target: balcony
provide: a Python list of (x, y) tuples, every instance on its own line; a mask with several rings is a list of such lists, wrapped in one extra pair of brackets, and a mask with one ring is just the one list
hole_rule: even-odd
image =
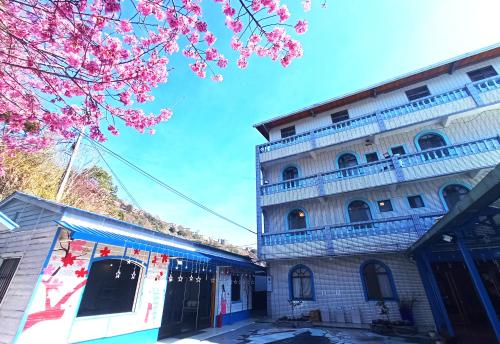
[(491, 78), (479, 81), (451, 91), (410, 102), (403, 105), (381, 110), (374, 113), (336, 123), (279, 140), (268, 142), (257, 147), (261, 163), (330, 146), (336, 144), (373, 135), (430, 120), (442, 118), (453, 114), (500, 102), (500, 75)]
[(278, 259), (317, 256), (338, 256), (371, 253), (385, 253), (405, 250), (429, 230), (432, 226), (445, 213), (431, 213), (424, 215), (416, 215), (354, 223), (327, 226), (316, 228), (275, 233), (263, 233), (261, 239), (261, 259)]
[(267, 206), (319, 197), (370, 188), (426, 178), (435, 177), (493, 167), (500, 162), (500, 137), (493, 137), (464, 143), (446, 146), (414, 153), (397, 156), (379, 161), (331, 171), (314, 175), (261, 186), (261, 206)]

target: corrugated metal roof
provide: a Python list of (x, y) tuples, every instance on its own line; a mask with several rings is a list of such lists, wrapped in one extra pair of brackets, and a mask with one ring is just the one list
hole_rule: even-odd
[(205, 262), (209, 262), (211, 258), (199, 252), (194, 248), (188, 246), (180, 245), (165, 239), (158, 235), (146, 235), (143, 233), (139, 233), (119, 231), (108, 231), (70, 223), (65, 221), (54, 221), (64, 228), (70, 230), (72, 239), (81, 239), (110, 245), (114, 245), (152, 251), (167, 254), (172, 257), (178, 257), (190, 260), (195, 260)]

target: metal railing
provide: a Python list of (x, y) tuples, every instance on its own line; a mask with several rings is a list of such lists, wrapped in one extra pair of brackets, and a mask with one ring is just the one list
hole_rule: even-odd
[(282, 232), (262, 234), (262, 246), (268, 246), (281, 245), (317, 241), (321, 241), (350, 238), (396, 234), (407, 232), (412, 232), (415, 236), (419, 237), (429, 230), (436, 221), (446, 213), (443, 212), (437, 212), (414, 216), (405, 216), (367, 221), (335, 225), (329, 225), (321, 227), (293, 230)]
[(404, 167), (414, 166), (439, 160), (454, 158), (464, 156), (500, 149), (500, 137), (491, 137), (493, 138), (488, 138), (465, 143), (446, 146), (427, 150), (419, 152), (402, 155), (398, 157), (401, 166)]
[(475, 154), (500, 149), (500, 137), (492, 137), (474, 141), (446, 146), (398, 156), (370, 163), (362, 164), (352, 167), (334, 170), (329, 172), (321, 173), (305, 177), (283, 181), (278, 183), (268, 184), (261, 186), (261, 195), (267, 195), (291, 190), (292, 189), (308, 187), (343, 179), (371, 175), (396, 169), (428, 163), (439, 160), (448, 159)]
[[(265, 143), (258, 146), (259, 152), (262, 153), (268, 152), (288, 146), (303, 142), (307, 142), (315, 138), (329, 135), (343, 131), (377, 122), (377, 116), (375, 112), (370, 114), (365, 115), (304, 132), (290, 137)], [(470, 95), (467, 90), (467, 87), (461, 87), (438, 95), (434, 95), (407, 103), (402, 105), (380, 110), (381, 121), (400, 116), (402, 116), (417, 111), (431, 108), (435, 106), (452, 102), (469, 97)], [(477, 89), (479, 93), (483, 93), (493, 90), (500, 89), (500, 76), (495, 76), (490, 78), (472, 83), (471, 86)]]
[(482, 93), (493, 90), (500, 89), (500, 76), (496, 76), (494, 77), (476, 82), (473, 85), (478, 91)]

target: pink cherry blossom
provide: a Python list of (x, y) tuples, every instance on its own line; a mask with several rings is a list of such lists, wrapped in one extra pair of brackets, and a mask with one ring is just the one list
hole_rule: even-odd
[(210, 32), (206, 32), (205, 36), (205, 40), (208, 45), (211, 46), (215, 43), (216, 39), (216, 38), (214, 34)]
[(311, 0), (303, 0), (302, 3), (303, 9), (305, 12), (309, 12), (311, 9)]
[(208, 61), (212, 61), (217, 59), (218, 55), (218, 53), (216, 49), (212, 47), (212, 48), (207, 49), (205, 53), (206, 55), (206, 60)]
[(219, 54), (219, 58), (217, 62), (217, 66), (221, 67), (219, 68), (223, 68), (227, 67), (228, 63), (228, 61), (224, 56), (220, 55)]
[(222, 82), (223, 80), (223, 76), (220, 74), (216, 74), (212, 76), (212, 80), (216, 82)]
[(308, 25), (307, 21), (299, 20), (295, 26), (295, 31), (299, 34), (303, 34), (307, 31), (308, 27)]
[[(132, 128), (142, 133), (154, 133), (157, 126), (171, 118), (172, 112), (168, 109), (161, 109), (156, 113), (147, 113), (139, 106), (154, 101), (153, 93), (158, 86), (169, 81), (169, 72), (183, 69), (172, 66), (171, 55), (178, 54), (187, 59), (188, 68), (200, 78), (208, 77), (220, 83), (223, 79), (218, 70), (228, 67), (229, 59), (220, 54), (219, 41), (209, 29), (201, 0), (137, 0), (134, 6), (123, 5), (121, 0), (56, 1), (36, 0), (21, 0), (2, 2), (0, 40), (0, 146), (0, 177), (3, 173), (2, 159), (18, 151), (33, 152), (53, 144), (58, 138), (71, 139), (84, 127), (90, 138), (103, 143), (110, 135), (119, 135), (118, 127)], [(241, 2), (225, 0), (214, 0), (224, 14), (223, 21), (234, 35), (228, 43), (234, 52), (231, 56), (241, 70), (247, 68), (251, 56), (255, 55), (277, 61), (286, 67), (295, 59), (303, 55), (302, 46), (291, 36), (307, 32), (307, 21), (299, 20), (295, 26), (288, 24), (290, 14), (287, 5), (277, 0), (254, 0)], [(310, 0), (303, 0), (304, 10), (310, 9)]]
[(290, 17), (290, 13), (287, 6), (285, 5), (283, 5), (278, 9), (277, 14), (279, 17), (280, 18), (280, 22), (284, 22)]

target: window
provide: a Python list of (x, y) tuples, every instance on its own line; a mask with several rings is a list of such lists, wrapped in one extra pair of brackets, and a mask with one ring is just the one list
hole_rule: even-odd
[(419, 137), (418, 140), (418, 144), (421, 150), (424, 150), (446, 146), (446, 143), (444, 139), (441, 135), (432, 133), (428, 133), (430, 134), (425, 134)]
[(396, 146), (391, 148), (391, 154), (394, 155), (404, 155), (406, 152), (404, 146), (400, 145), (401, 146)]
[(237, 302), (241, 301), (241, 276), (239, 275), (231, 275), (231, 301), (233, 302)]
[(430, 93), (427, 86), (425, 85), (420, 87), (419, 87), (405, 91), (407, 97), (409, 101), (417, 100), (418, 99), (429, 96), (431, 94)]
[[(87, 316), (128, 312), (133, 310), (136, 292), (140, 276), (141, 268), (134, 263), (128, 264), (122, 262), (120, 267), (120, 259), (106, 259), (97, 261), (92, 264), (77, 316)], [(135, 270), (137, 276), (133, 280), (131, 277)], [(118, 269), (120, 269), (120, 278), (116, 278)]]
[(357, 222), (368, 221), (372, 220), (371, 212), (369, 207), (367, 203), (357, 200), (359, 201), (354, 201), (349, 204), (348, 209), (349, 218), (350, 222)]
[(358, 165), (357, 159), (355, 155), (350, 153), (345, 153), (338, 158), (338, 162), (339, 168), (347, 168), (352, 167)]
[(313, 279), (313, 275), (310, 269), (303, 265), (299, 265), (291, 269), (289, 277), (290, 291), (290, 295), (292, 300), (313, 300), (314, 290)]
[(337, 123), (343, 121), (350, 119), (349, 118), (348, 110), (344, 110), (331, 114), (332, 123)]
[(361, 267), (361, 276), (363, 283), (365, 294), (365, 298), (368, 300), (390, 300), (396, 298), (396, 293), (390, 269), (382, 263), (377, 261), (370, 261), (365, 263)]
[(285, 138), (296, 135), (295, 126), (291, 126), (289, 127), (288, 127), (281, 129), (281, 138)]
[(1, 303), (5, 295), (19, 264), (21, 258), (7, 258), (0, 261), (0, 303)]
[(449, 185), (445, 187), (442, 191), (442, 196), (445, 202), (448, 209), (448, 210), (452, 210), (459, 201), (464, 198), (464, 197), (469, 191), (469, 189), (461, 185), (455, 184), (451, 185)]
[(415, 195), (417, 196), (411, 196), (407, 197), (409, 204), (411, 208), (420, 208), (425, 206), (422, 197), (419, 195)]
[(284, 181), (285, 181), (284, 187), (286, 188), (290, 188), (298, 186), (298, 182), (293, 179), (299, 178), (298, 177), (298, 170), (295, 166), (290, 166), (285, 169), (282, 174), (283, 180)]
[(378, 155), (376, 152), (372, 152), (374, 153), (369, 153), (365, 154), (366, 159), (367, 163), (374, 162), (379, 160)]
[(387, 199), (388, 200), (383, 200), (377, 201), (377, 202), (380, 212), (386, 212), (393, 211), (393, 209), (392, 205), (391, 200)]
[(300, 209), (294, 209), (289, 213), (287, 218), (288, 222), (288, 229), (290, 230), (299, 229), (303, 229), (307, 228), (307, 222), (306, 215), (305, 211), (304, 211)]
[(494, 68), (491, 65), (489, 66), (484, 67), (468, 72), (467, 73), (472, 82), (481, 80), (498, 75)]

